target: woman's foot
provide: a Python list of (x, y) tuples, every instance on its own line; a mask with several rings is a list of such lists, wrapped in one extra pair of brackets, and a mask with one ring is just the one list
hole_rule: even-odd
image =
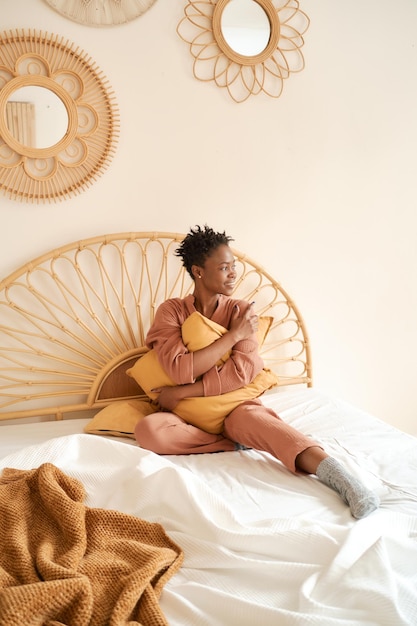
[(378, 496), (373, 492), (367, 488), (357, 479), (348, 473), (344, 467), (334, 457), (326, 457), (317, 467), (316, 474), (320, 481), (339, 493), (341, 497), (349, 506), (352, 514), (356, 519), (360, 519), (368, 515), (378, 508), (380, 502)]

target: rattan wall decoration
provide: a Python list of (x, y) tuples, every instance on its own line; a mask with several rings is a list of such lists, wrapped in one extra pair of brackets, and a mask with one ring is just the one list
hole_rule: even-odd
[[(86, 53), (62, 37), (41, 32), (16, 30), (0, 34), (0, 190), (11, 198), (33, 202), (48, 202), (74, 195), (89, 186), (107, 167), (114, 153), (119, 131), (118, 111), (114, 96), (103, 73)], [(64, 109), (66, 126), (58, 139), (52, 144), (41, 147), (23, 144), (13, 133), (7, 122), (7, 107), (9, 100), (28, 88), (45, 90), (58, 100)], [(51, 119), (49, 126), (55, 126)]]
[(110, 26), (116, 26), (130, 21), (140, 16), (145, 12), (154, 4), (155, 0), (45, 0), (48, 4), (63, 16), (73, 21), (89, 26), (103, 27)]
[[(309, 27), (310, 21), (307, 15), (300, 9), (298, 0), (188, 0), (184, 10), (185, 15), (178, 24), (177, 31), (182, 40), (190, 45), (190, 52), (194, 58), (193, 71), (195, 78), (202, 81), (214, 81), (217, 86), (225, 88), (234, 101), (242, 102), (255, 95), (264, 94), (276, 98), (280, 97), (283, 89), (283, 81), (293, 73), (299, 72), (305, 68), (304, 57), (301, 50), (304, 44), (303, 36)], [(258, 13), (261, 12), (267, 27), (266, 41), (257, 52), (240, 52), (226, 35), (225, 14), (232, 5), (236, 16), (240, 20), (239, 11), (243, 11), (239, 26), (228, 23), (228, 32), (240, 30), (245, 38), (248, 31), (257, 36), (256, 30), (250, 22), (250, 18), (244, 12), (251, 3)]]

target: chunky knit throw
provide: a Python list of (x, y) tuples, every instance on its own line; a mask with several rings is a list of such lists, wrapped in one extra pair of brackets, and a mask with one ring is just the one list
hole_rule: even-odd
[(183, 555), (181, 549), (167, 536), (162, 526), (117, 511), (89, 508), (83, 504), (85, 495), (83, 485), (51, 464), (47, 463), (34, 470), (5, 469), (0, 480), (0, 626), (46, 625), (51, 626), (115, 626), (139, 624), (146, 626), (160, 626), (168, 624), (159, 606), (159, 598), (164, 584), (181, 566)]

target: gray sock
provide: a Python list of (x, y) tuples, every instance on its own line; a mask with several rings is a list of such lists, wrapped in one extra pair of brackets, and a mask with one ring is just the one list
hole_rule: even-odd
[(347, 471), (334, 457), (326, 457), (319, 465), (317, 469), (316, 474), (320, 481), (335, 490), (349, 506), (353, 517), (359, 519), (365, 517), (379, 507), (379, 500), (378, 496), (367, 488), (357, 479), (347, 472)]

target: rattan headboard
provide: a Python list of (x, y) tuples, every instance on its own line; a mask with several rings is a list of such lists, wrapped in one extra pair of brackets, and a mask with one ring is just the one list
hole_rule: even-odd
[[(119, 398), (143, 396), (142, 391), (125, 372), (145, 349), (144, 341), (158, 305), (169, 297), (183, 297), (192, 290), (192, 281), (173, 252), (185, 235), (156, 232), (134, 232), (100, 236), (73, 243), (51, 251), (22, 267), (0, 283), (0, 420), (36, 416), (53, 416), (60, 420), (64, 414), (100, 408)], [(311, 368), (309, 344), (304, 324), (296, 307), (282, 287), (253, 260), (233, 248), (237, 263), (238, 279), (234, 296), (256, 302), (255, 308), (258, 315), (273, 315), (274, 321), (261, 351), (266, 366), (278, 373), (281, 385), (300, 384), (311, 386)]]

